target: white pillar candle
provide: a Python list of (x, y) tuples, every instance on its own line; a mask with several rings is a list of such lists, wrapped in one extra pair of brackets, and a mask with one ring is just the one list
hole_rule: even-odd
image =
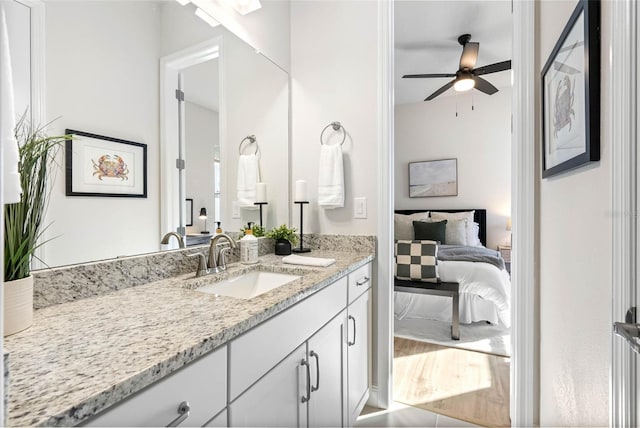
[(256, 185), (256, 202), (266, 202), (267, 200), (267, 194), (266, 183), (260, 182), (259, 181)]
[(297, 202), (301, 202), (306, 201), (308, 200), (307, 191), (307, 182), (304, 180), (298, 180), (296, 181), (295, 192), (295, 196), (294, 201)]

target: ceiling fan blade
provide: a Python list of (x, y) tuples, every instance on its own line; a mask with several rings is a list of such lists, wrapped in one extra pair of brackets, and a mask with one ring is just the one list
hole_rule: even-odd
[(475, 69), (473, 72), (476, 76), (503, 71), (511, 69), (511, 60), (507, 60), (502, 62), (496, 63), (481, 67)]
[(468, 42), (463, 46), (463, 51), (461, 56), (459, 68), (462, 69), (471, 69), (475, 66), (477, 59), (479, 48), (479, 43), (475, 42)]
[(455, 74), (414, 74), (412, 75), (404, 75), (401, 77), (406, 78), (439, 78), (450, 77), (454, 77), (457, 75)]
[(428, 101), (432, 100), (438, 96), (445, 92), (452, 87), (456, 79), (454, 79), (443, 86), (429, 96), (423, 101)]
[(475, 82), (475, 89), (476, 89), (480, 91), (489, 95), (493, 95), (494, 93), (498, 92), (498, 89), (489, 82), (486, 80), (480, 77), (476, 76), (472, 76), (472, 77)]

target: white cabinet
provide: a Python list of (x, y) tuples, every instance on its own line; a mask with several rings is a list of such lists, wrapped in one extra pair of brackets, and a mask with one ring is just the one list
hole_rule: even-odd
[(308, 403), (308, 427), (340, 427), (343, 423), (343, 388), (346, 381), (343, 375), (343, 345), (346, 332), (346, 309), (325, 326), (308, 341), (308, 354), (307, 359), (309, 366), (311, 383), (310, 388), (310, 399)]
[(367, 263), (366, 265), (362, 266), (348, 275), (348, 303), (350, 304), (354, 302), (356, 298), (365, 292), (370, 289), (372, 282), (371, 263)]
[(348, 306), (347, 341), (347, 371), (348, 375), (347, 390), (347, 409), (348, 419), (347, 424), (352, 427), (367, 401), (369, 393), (368, 368), (369, 358), (368, 354), (369, 346), (369, 297), (370, 293), (368, 290)]
[(301, 362), (306, 361), (306, 343), (300, 346), (233, 402), (229, 406), (229, 419), (231, 427), (250, 427), (254, 426), (271, 427), (299, 427), (306, 426), (306, 405), (301, 399), (304, 395), (306, 379), (308, 372)]
[(182, 402), (187, 402), (189, 406), (189, 415), (181, 422), (180, 426), (201, 426), (225, 408), (227, 400), (226, 388), (227, 378), (227, 350), (224, 346), (195, 361), (110, 408), (87, 422), (85, 426), (166, 426), (180, 416), (178, 410)]

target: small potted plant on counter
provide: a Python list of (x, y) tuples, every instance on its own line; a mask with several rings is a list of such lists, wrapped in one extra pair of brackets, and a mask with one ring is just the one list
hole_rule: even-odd
[(290, 228), (285, 224), (273, 229), (266, 234), (267, 237), (273, 239), (275, 242), (275, 255), (290, 255), (292, 252), (292, 244), (294, 245), (298, 240), (298, 236), (295, 228)]
[(31, 274), (31, 263), (36, 249), (43, 245), (42, 236), (45, 229), (43, 223), (51, 189), (49, 181), (58, 148), (71, 136), (66, 135), (58, 136), (50, 136), (45, 133), (44, 128), (31, 126), (24, 116), (15, 126), (15, 137), (18, 144), (18, 171), (21, 188), (21, 196), (18, 202), (4, 205), (4, 279), (3, 292), (4, 336), (16, 333), (27, 328), (32, 324), (33, 314), (33, 278)]

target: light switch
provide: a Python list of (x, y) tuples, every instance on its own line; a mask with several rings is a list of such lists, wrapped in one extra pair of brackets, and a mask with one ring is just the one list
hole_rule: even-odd
[(241, 218), (240, 215), (239, 205), (237, 201), (233, 201), (232, 204), (232, 213), (231, 218), (234, 219), (239, 219)]
[(357, 197), (355, 198), (354, 199), (354, 218), (363, 219), (367, 218), (367, 201), (366, 197)]

